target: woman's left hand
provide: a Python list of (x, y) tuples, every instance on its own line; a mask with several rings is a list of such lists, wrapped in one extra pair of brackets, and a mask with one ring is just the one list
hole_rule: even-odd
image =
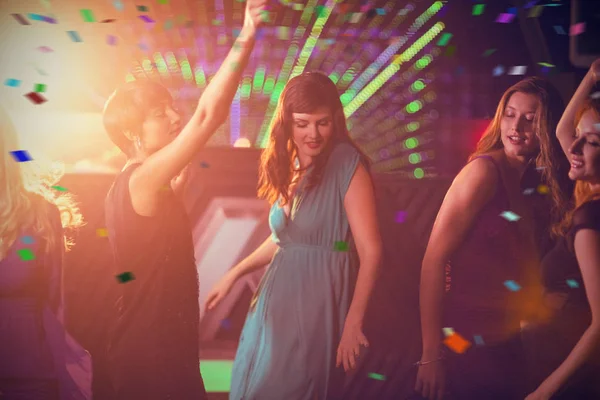
[(362, 330), (362, 319), (349, 314), (346, 319), (340, 343), (337, 350), (336, 367), (339, 367), (342, 363), (346, 372), (356, 367), (356, 359), (360, 352), (360, 346), (362, 345), (368, 347), (369, 343)]
[(548, 400), (552, 397), (552, 393), (543, 390), (543, 388), (539, 387), (535, 391), (527, 396), (525, 400)]

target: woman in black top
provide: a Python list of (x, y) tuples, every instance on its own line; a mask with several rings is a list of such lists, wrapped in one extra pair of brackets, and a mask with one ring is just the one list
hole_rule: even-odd
[(557, 128), (557, 135), (566, 154), (571, 163), (569, 178), (577, 181), (575, 192), (575, 210), (567, 214), (559, 229), (565, 238), (542, 261), (542, 270), (546, 287), (548, 303), (556, 313), (548, 323), (536, 329), (536, 347), (533, 352), (539, 372), (545, 372), (543, 379), (535, 391), (528, 396), (526, 400), (549, 399), (600, 399), (600, 171), (600, 99), (587, 98), (600, 75), (600, 60), (596, 60), (567, 107)]
[(110, 340), (110, 355), (113, 361), (112, 372), (117, 399), (127, 400), (142, 399), (173, 400), (200, 399), (207, 398), (199, 370), (198, 329), (199, 319), (198, 286), (191, 230), (184, 208), (173, 193), (185, 180), (177, 177), (228, 116), (229, 109), (255, 41), (257, 29), (261, 23), (267, 0), (248, 0), (243, 28), (233, 48), (203, 94), (190, 121), (184, 125), (172, 104), (172, 98), (166, 89), (158, 84), (149, 82), (133, 82), (115, 91), (106, 104), (104, 112), (104, 125), (111, 139), (128, 157), (127, 163), (116, 179), (106, 199), (106, 216), (109, 238), (114, 254), (122, 291), (119, 303), (119, 319)]

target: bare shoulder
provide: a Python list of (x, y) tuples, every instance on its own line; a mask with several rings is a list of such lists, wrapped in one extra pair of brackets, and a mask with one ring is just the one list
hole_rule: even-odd
[(457, 176), (454, 182), (462, 186), (476, 188), (479, 190), (488, 190), (493, 191), (498, 183), (498, 172), (497, 167), (494, 162), (499, 163), (500, 160), (496, 159), (493, 155), (489, 156), (495, 160), (493, 161), (487, 157), (482, 157), (476, 158), (463, 167)]

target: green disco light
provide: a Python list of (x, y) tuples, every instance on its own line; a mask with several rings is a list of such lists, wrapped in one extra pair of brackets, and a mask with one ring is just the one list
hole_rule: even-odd
[(200, 360), (200, 371), (204, 382), (205, 388), (207, 392), (230, 392), (233, 361), (229, 360)]
[(424, 173), (423, 169), (419, 168), (416, 168), (413, 172), (415, 178), (419, 179), (423, 178), (425, 174)]

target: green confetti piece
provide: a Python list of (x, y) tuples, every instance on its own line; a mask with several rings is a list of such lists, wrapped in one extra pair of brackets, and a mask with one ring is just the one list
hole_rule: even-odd
[(22, 261), (28, 261), (35, 260), (35, 254), (30, 250), (32, 249), (18, 249), (17, 252)]
[(116, 277), (120, 284), (121, 283), (125, 283), (135, 279), (135, 276), (130, 272), (125, 272), (123, 273), (116, 276)]
[(136, 6), (137, 10), (140, 12), (147, 12), (149, 7), (141, 5), (143, 6)]
[(498, 49), (489, 49), (485, 51), (482, 56), (485, 57), (486, 57), (494, 53)]
[(437, 46), (446, 46), (452, 37), (454, 35), (450, 33), (444, 33), (440, 38), (437, 43)]
[(347, 243), (343, 241), (336, 241), (334, 247), (335, 251), (348, 251), (348, 243)]
[(168, 0), (158, 0), (158, 4), (162, 4), (164, 5), (168, 4)]
[(541, 66), (548, 67), (555, 67), (555, 65), (543, 62), (539, 62), (537, 63)]
[(65, 188), (60, 186), (53, 186), (50, 188), (60, 191), (65, 192), (69, 191)]
[(369, 373), (368, 376), (369, 378), (383, 381), (387, 378), (383, 375), (375, 373)]
[(485, 4), (476, 4), (473, 6), (472, 15), (475, 16), (482, 15), (484, 11), (485, 7)]
[(34, 88), (34, 92), (38, 93), (42, 93), (45, 92), (46, 88), (46, 85), (44, 84), (35, 84)]
[(543, 7), (545, 7), (541, 5), (537, 5), (532, 8), (531, 8), (529, 13), (528, 18), (536, 18), (540, 16), (543, 10)]
[(501, 213), (500, 216), (511, 222), (514, 222), (520, 220), (521, 218), (520, 216), (516, 214), (511, 211), (505, 211)]
[(91, 10), (89, 9), (81, 9), (80, 12), (84, 22), (96, 22), (96, 21)]

